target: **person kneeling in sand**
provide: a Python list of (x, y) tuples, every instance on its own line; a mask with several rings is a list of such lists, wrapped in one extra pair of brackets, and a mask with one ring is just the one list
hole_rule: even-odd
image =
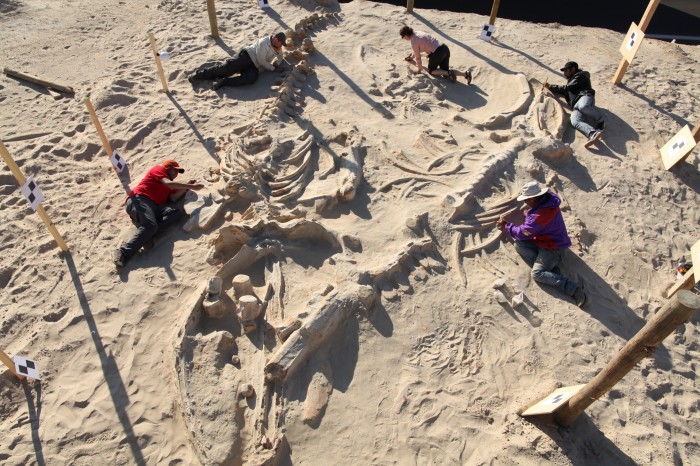
[[(592, 87), (589, 72), (580, 70), (576, 62), (568, 61), (561, 70), (567, 80), (566, 85), (552, 85), (545, 82), (542, 87), (556, 94), (563, 95), (572, 109), (570, 120), (572, 126), (588, 138), (585, 147), (589, 147), (601, 139), (605, 125), (601, 111), (595, 105), (595, 92)], [(596, 125), (594, 128), (588, 121)]]
[(175, 160), (170, 159), (165, 161), (160, 165), (151, 168), (140, 182), (128, 195), (125, 209), (138, 229), (131, 239), (116, 250), (114, 261), (115, 265), (119, 268), (123, 267), (137, 252), (153, 238), (158, 231), (180, 220), (184, 214), (182, 209), (172, 205), (183, 197), (189, 189), (199, 190), (204, 187), (193, 179), (186, 184), (173, 181), (177, 176), (185, 171)]
[(456, 70), (450, 70), (449, 66), (450, 52), (448, 47), (429, 34), (421, 31), (415, 31), (411, 28), (404, 25), (400, 30), (400, 35), (402, 39), (410, 41), (413, 52), (404, 59), (409, 62), (415, 58), (417, 68), (412, 71), (416, 74), (420, 74), (423, 68), (422, 64), (421, 53), (425, 53), (428, 57), (428, 72), (433, 76), (442, 76), (448, 78), (453, 82), (456, 82), (457, 76), (464, 76), (469, 85), (472, 80), (472, 75), (470, 71), (463, 72)]
[(580, 286), (558, 273), (558, 264), (562, 259), (564, 253), (572, 244), (567, 233), (566, 228), (559, 206), (561, 202), (560, 198), (546, 188), (541, 188), (538, 183), (533, 181), (525, 184), (522, 188), (521, 194), (517, 199), (524, 202), (529, 208), (525, 213), (525, 222), (519, 226), (505, 221), (504, 217), (499, 218), (497, 225), (500, 230), (504, 231), (515, 240), (515, 249), (531, 269), (531, 274), (534, 280), (540, 283), (554, 287), (572, 297), (578, 307), (582, 307), (586, 300), (585, 294)]
[[(254, 83), (258, 78), (260, 70), (281, 72), (285, 69), (281, 66), (282, 60), (282, 47), (286, 40), (285, 32), (279, 32), (271, 36), (263, 37), (253, 44), (244, 48), (234, 57), (228, 59), (222, 63), (207, 67), (201, 67), (188, 75), (188, 82), (193, 83), (204, 80), (214, 80), (211, 90), (216, 90), (224, 86), (240, 86)], [(276, 64), (273, 64), (273, 59), (276, 59)]]

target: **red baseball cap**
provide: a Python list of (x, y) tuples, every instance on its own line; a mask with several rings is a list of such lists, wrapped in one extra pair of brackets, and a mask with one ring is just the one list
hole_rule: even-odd
[(169, 160), (165, 160), (162, 164), (162, 167), (166, 169), (175, 168), (178, 172), (179, 173), (184, 173), (185, 171), (184, 169), (179, 166), (178, 162), (172, 159), (167, 159)]

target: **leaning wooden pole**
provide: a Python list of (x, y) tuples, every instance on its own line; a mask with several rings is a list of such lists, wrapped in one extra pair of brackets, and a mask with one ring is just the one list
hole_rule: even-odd
[(216, 38), (219, 37), (217, 20), (216, 15), (215, 0), (207, 0), (207, 7), (210, 25), (211, 31), (211, 35)]
[[(42, 206), (38, 204), (36, 211), (56, 241), (60, 249), (64, 252), (68, 251), (68, 247), (46, 212)], [(0, 142), (0, 154), (8, 166), (21, 188), (26, 183), (26, 179), (21, 171), (1, 141)]]
[(83, 100), (89, 113), (91, 119), (95, 127), (102, 142), (104, 148), (107, 154), (107, 156), (111, 158), (113, 152), (110, 144), (102, 128), (101, 124), (99, 120), (92, 104), (88, 96)]
[(412, 13), (414, 5), (414, 0), (407, 0), (407, 11)]
[(700, 143), (700, 120), (699, 120), (692, 131), (692, 135), (696, 143)]
[(564, 426), (569, 425), (589, 406), (608, 391), (632, 369), (642, 359), (649, 356), (657, 346), (681, 324), (694, 314), (696, 310), (700, 309), (700, 296), (686, 290), (681, 290), (627, 343), (602, 371), (564, 404), (555, 414), (555, 419), (557, 423)]
[[(645, 32), (652, 18), (654, 13), (660, 2), (660, 0), (650, 0), (646, 10), (639, 25), (639, 29), (643, 32)], [(623, 57), (614, 76), (613, 80), (613, 84), (619, 84), (621, 81), (630, 63)]]
[(500, 0), (494, 0), (489, 21), (489, 24), (494, 25), (497, 17), (497, 14), (500, 3)]
[(169, 91), (167, 84), (160, 57), (158, 53), (155, 37), (152, 33), (149, 33), (149, 38), (152, 50), (157, 67), (159, 75), (163, 88), (163, 92), (168, 93)]

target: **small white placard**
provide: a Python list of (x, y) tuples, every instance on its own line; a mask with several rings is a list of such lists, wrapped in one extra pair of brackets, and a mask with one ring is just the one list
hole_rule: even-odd
[(628, 63), (631, 63), (639, 48), (645, 35), (643, 31), (633, 22), (620, 48), (620, 52)]
[(692, 246), (691, 251), (691, 262), (693, 263), (694, 273), (694, 277), (695, 283), (700, 282), (700, 239)]
[(37, 363), (34, 361), (23, 357), (18, 355), (14, 355), (13, 359), (15, 366), (16, 373), (29, 378), (36, 380), (40, 380), (40, 375)]
[(490, 42), (493, 34), (495, 30), (495, 25), (491, 24), (485, 24), (482, 29), (479, 37), (483, 40), (488, 41)]
[(258, 0), (258, 1), (260, 8), (270, 8), (270, 5), (268, 0)]
[(26, 179), (25, 184), (21, 188), (21, 192), (28, 201), (35, 212), (39, 205), (44, 199), (43, 194), (38, 186), (31, 176)]
[(113, 165), (117, 170), (120, 174), (123, 171), (126, 166), (126, 162), (124, 158), (119, 154), (117, 150), (114, 150), (110, 159), (110, 160)]
[(685, 157), (696, 145), (690, 127), (686, 125), (670, 140), (660, 149), (660, 151), (665, 170), (668, 170)]
[(559, 388), (543, 399), (523, 412), (521, 416), (529, 416), (553, 413), (581, 389), (586, 385), (581, 383), (581, 385)]

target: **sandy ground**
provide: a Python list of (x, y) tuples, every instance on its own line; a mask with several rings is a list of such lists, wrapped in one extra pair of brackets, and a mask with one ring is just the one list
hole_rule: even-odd
[[(698, 317), (684, 324), (569, 428), (517, 416), (516, 411), (556, 387), (587, 383), (666, 301), (664, 292), (676, 279), (675, 263), (700, 237), (698, 201), (700, 192), (697, 149), (674, 170), (664, 171), (658, 151), (684, 124), (693, 128), (700, 114), (699, 47), (646, 40), (619, 87), (611, 85), (623, 36), (607, 30), (499, 20), (492, 44), (477, 38), (486, 16), (403, 9), (369, 2), (278, 1), (266, 12), (254, 2), (216, 2), (220, 40), (211, 38), (205, 2), (0, 0), (1, 65), (75, 88), (75, 95), (56, 100), (44, 87), (0, 76), (0, 138), (25, 175), (34, 177), (45, 195), (44, 207), (71, 249), (61, 256), (53, 238), (27, 204), (6, 164), (0, 164), (0, 350), (34, 359), (40, 365), (41, 383), (21, 385), (7, 370), (0, 377), (0, 464), (183, 464), (643, 464), (700, 464), (700, 387), (698, 381)], [(580, 310), (564, 295), (535, 283), (511, 244), (493, 228), (493, 216), (520, 204), (511, 200), (523, 183), (534, 179), (559, 192), (573, 245), (560, 266), (563, 274), (584, 285), (589, 302)], [(126, 194), (152, 165), (173, 157), (207, 187), (187, 198), (192, 220), (158, 235), (154, 248), (139, 254), (122, 270), (114, 269), (112, 253), (134, 230), (122, 207)], [(185, 76), (199, 65), (223, 59), (259, 37), (279, 30), (294, 32), (285, 73), (263, 73), (253, 86), (210, 91), (208, 82), (191, 85)], [(568, 110), (541, 89), (541, 82), (564, 83), (559, 68), (571, 59), (590, 72), (607, 125), (602, 143), (585, 150), (583, 137), (567, 124)], [(432, 33), (450, 47), (453, 67), (474, 72), (473, 84), (410, 74), (403, 59), (410, 49), (397, 35), (402, 23)], [(247, 274), (263, 310), (249, 334), (235, 314), (234, 275)], [(129, 168), (118, 176), (112, 168), (83, 102), (89, 96), (112, 147), (126, 159)], [(163, 62), (170, 93), (163, 93), (148, 39), (149, 31), (172, 59)], [(303, 349), (297, 354), (276, 330), (296, 321), (303, 326), (288, 338)], [(282, 376), (271, 377), (270, 361), (283, 361), (293, 355)], [(223, 278), (222, 294), (206, 295), (210, 276)], [(222, 300), (224, 315), (204, 312), (208, 302)], [(255, 394), (242, 397), (246, 383)], [(511, 305), (521, 291), (524, 303)]]

